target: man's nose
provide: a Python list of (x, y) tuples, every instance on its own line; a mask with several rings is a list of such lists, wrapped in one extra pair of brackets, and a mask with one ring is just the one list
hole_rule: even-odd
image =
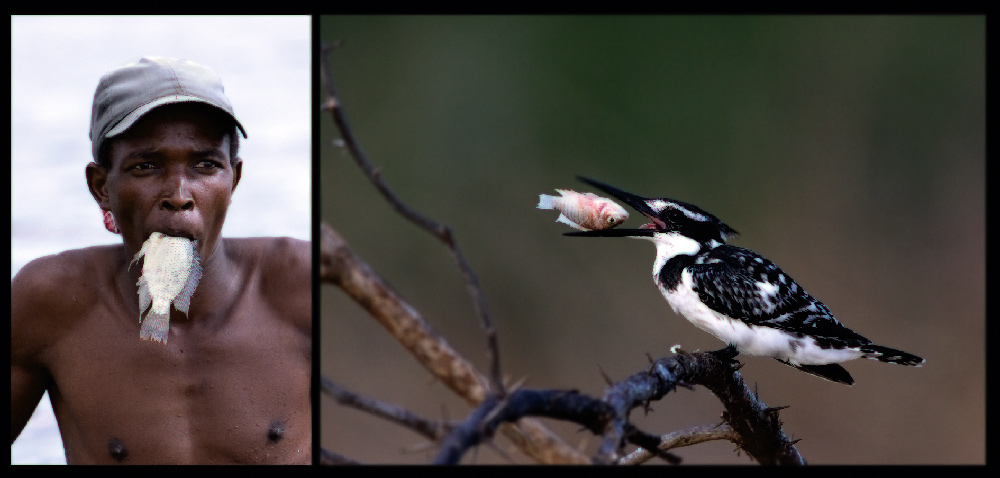
[(181, 211), (193, 209), (195, 203), (187, 184), (186, 178), (182, 175), (176, 175), (168, 181), (170, 190), (161, 200), (161, 207), (168, 210), (175, 211)]

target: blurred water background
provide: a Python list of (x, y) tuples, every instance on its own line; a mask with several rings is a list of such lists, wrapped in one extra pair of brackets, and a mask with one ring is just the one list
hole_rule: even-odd
[[(562, 188), (589, 190), (574, 179), (579, 173), (644, 196), (677, 198), (707, 209), (743, 234), (731, 242), (770, 257), (850, 327), (875, 341), (926, 357), (927, 365), (917, 369), (858, 359), (845, 365), (857, 382), (852, 388), (820, 380), (769, 359), (744, 357), (743, 376), (769, 406), (790, 405), (780, 413), (784, 428), (810, 463), (984, 463), (985, 452), (985, 18), (980, 16), (548, 16), (322, 16), (322, 40), (344, 42), (331, 56), (334, 79), (353, 130), (388, 184), (413, 208), (450, 226), (479, 278), (498, 329), (503, 369), (513, 381), (526, 377), (525, 387), (575, 389), (599, 397), (605, 388), (598, 366), (616, 381), (647, 367), (646, 353), (665, 357), (674, 343), (686, 350), (715, 350), (723, 344), (672, 313), (649, 276), (655, 248), (644, 240), (567, 238), (555, 212), (535, 210), (539, 194)], [(327, 116), (320, 127), (323, 217), (462, 354), (487, 371), (485, 340), (457, 269), (443, 246), (392, 211), (344, 152), (331, 144), (337, 133)], [(435, 381), (355, 303), (333, 286), (322, 287), (322, 373), (357, 392), (396, 403), (433, 419), (464, 418), (470, 408)], [(321, 402), (321, 444), (332, 451), (369, 463), (426, 463), (434, 456), (415, 433), (323, 398)], [(720, 421), (721, 405), (707, 390), (680, 390), (632, 416), (645, 431), (658, 434)], [(716, 442), (675, 450), (688, 463), (750, 463), (731, 443)], [(465, 463), (529, 462), (500, 439), (498, 445), (510, 459), (483, 445), (465, 457)], [(571, 442), (592, 451), (599, 442), (577, 426), (546, 421)]]
[[(99, 79), (106, 71), (144, 56), (165, 56), (192, 60), (214, 69), (222, 79), (226, 93), (249, 136), (240, 143), (244, 167), (223, 231), (225, 237), (286, 236), (311, 240), (311, 21), (308, 16), (274, 17), (244, 16), (171, 17), (95, 16), (11, 16), (11, 278), (31, 259), (69, 249), (120, 242), (119, 237), (105, 231), (99, 209), (86, 186), (84, 168), (92, 159), (88, 134), (93, 94)], [(66, 463), (47, 394), (20, 437), (11, 447), (11, 463)]]

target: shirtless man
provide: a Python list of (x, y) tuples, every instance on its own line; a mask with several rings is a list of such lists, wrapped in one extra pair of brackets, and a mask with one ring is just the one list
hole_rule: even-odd
[[(11, 443), (16, 439), (47, 389), (50, 396), (69, 464), (244, 463), (311, 464), (311, 243), (288, 238), (221, 239), (220, 234), (233, 191), (239, 182), (243, 163), (236, 153), (243, 126), (237, 120), (214, 71), (191, 62), (159, 58), (146, 58), (109, 72), (100, 82), (95, 97), (91, 133), (95, 162), (86, 166), (87, 183), (98, 205), (115, 221), (107, 226), (122, 235), (122, 244), (71, 250), (31, 261), (12, 279), (11, 356)], [(188, 315), (170, 307), (168, 341), (140, 340), (138, 287), (143, 261), (129, 265), (152, 232), (193, 239), (203, 272), (191, 299)]]

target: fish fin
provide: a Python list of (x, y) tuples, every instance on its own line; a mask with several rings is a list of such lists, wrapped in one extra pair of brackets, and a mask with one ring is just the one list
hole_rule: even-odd
[(152, 247), (150, 244), (158, 241), (161, 235), (160, 233), (154, 233), (144, 242), (139, 251), (130, 262), (128, 268), (130, 270), (131, 265), (138, 262), (150, 249)]
[(174, 300), (173, 304), (176, 309), (187, 316), (189, 312), (190, 301), (201, 277), (202, 271), (199, 260), (195, 260), (186, 282), (183, 288)]
[(539, 200), (538, 204), (535, 208), (542, 209), (554, 209), (555, 207), (554, 201), (556, 198), (555, 196), (540, 194), (539, 196)]
[(152, 300), (149, 290), (148, 284), (142, 276), (137, 284), (139, 287), (139, 300), (140, 320), (141, 323), (142, 319), (142, 314), (148, 309), (151, 304)]
[(167, 343), (169, 328), (169, 306), (166, 314), (156, 312), (155, 310), (151, 310), (142, 323), (140, 331), (140, 339), (145, 340), (151, 340), (161, 342), (165, 344)]
[(563, 223), (572, 227), (579, 230), (587, 230), (587, 229), (574, 222), (567, 217), (563, 214), (560, 214), (556, 221), (557, 222)]
[(131, 265), (136, 264), (145, 253), (147, 248), (148, 247), (144, 244), (143, 246), (130, 262), (128, 266), (128, 270), (130, 270), (131, 266)]

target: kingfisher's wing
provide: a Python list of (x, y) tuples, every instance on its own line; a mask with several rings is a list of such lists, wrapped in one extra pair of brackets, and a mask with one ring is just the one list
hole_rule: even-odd
[(751, 325), (771, 327), (793, 333), (802, 333), (814, 337), (821, 346), (827, 344), (835, 348), (854, 347), (871, 343), (867, 339), (840, 324), (825, 305), (811, 296), (777, 266), (766, 258), (750, 250), (729, 245), (721, 245), (689, 267), (693, 289), (707, 306), (717, 312)]
[(835, 363), (823, 365), (793, 365), (784, 360), (776, 359), (780, 362), (804, 372), (830, 381), (847, 385), (853, 385), (854, 380), (847, 370), (841, 366)]

